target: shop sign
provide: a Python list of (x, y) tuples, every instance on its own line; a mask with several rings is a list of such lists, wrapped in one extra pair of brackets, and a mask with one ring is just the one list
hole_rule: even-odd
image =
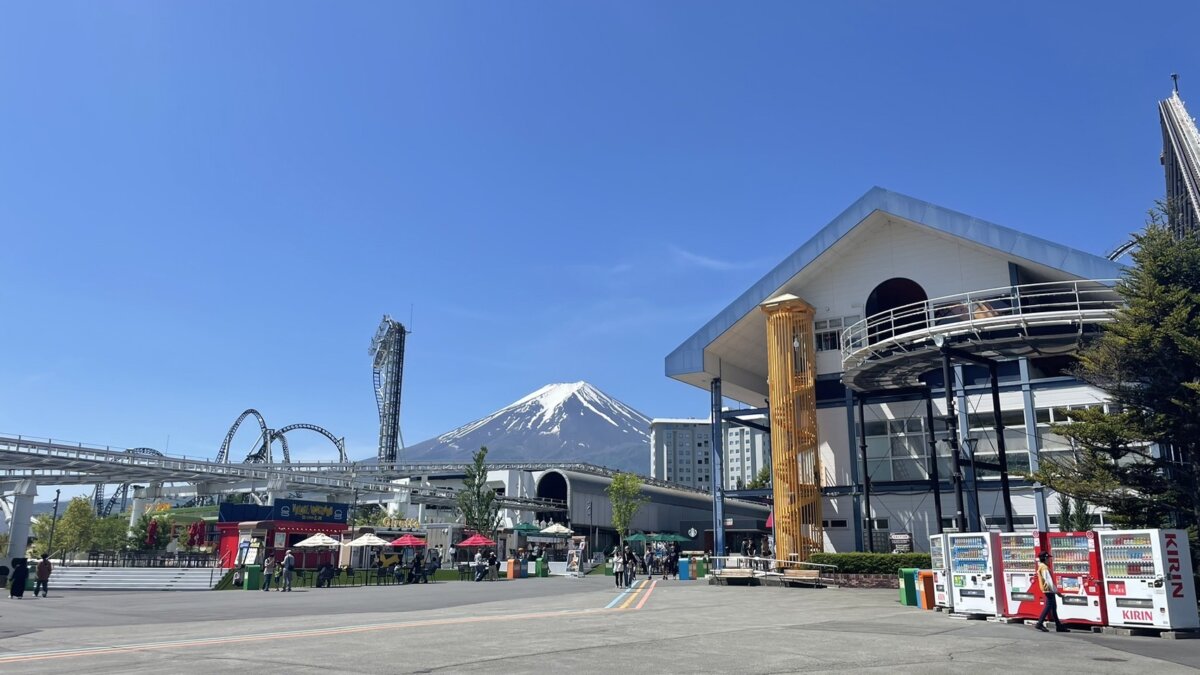
[(279, 499), (274, 502), (274, 518), (278, 520), (300, 522), (347, 523), (348, 505), (340, 503), (316, 502), (308, 501)]

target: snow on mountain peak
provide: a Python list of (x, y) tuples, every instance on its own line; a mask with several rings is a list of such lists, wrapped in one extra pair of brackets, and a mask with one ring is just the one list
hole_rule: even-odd
[(535, 459), (572, 459), (576, 461), (591, 461), (644, 471), (644, 449), (649, 437), (649, 419), (638, 411), (608, 396), (586, 381), (549, 384), (482, 418), (410, 448), (410, 456), (433, 455), (486, 445), (499, 457)]

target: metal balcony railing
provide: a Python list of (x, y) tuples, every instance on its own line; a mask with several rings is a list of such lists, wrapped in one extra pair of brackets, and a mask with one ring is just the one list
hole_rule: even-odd
[(1116, 279), (1037, 283), (983, 290), (936, 298), (900, 306), (865, 318), (845, 329), (841, 336), (842, 370), (851, 371), (878, 357), (896, 352), (930, 347), (935, 335), (948, 338), (1008, 329), (1028, 329), (1035, 326), (1071, 325), (1108, 322), (1124, 302), (1114, 287)]

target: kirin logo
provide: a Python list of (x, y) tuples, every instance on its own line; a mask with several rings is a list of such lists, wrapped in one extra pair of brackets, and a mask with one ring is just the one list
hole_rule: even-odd
[(1184, 598), (1184, 587), (1182, 582), (1181, 569), (1181, 562), (1178, 539), (1176, 533), (1166, 533), (1166, 544), (1167, 576), (1170, 584), (1171, 592), (1171, 596), (1175, 598)]

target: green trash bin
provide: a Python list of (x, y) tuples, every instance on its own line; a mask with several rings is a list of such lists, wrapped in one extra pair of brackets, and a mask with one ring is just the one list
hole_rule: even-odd
[(548, 566), (548, 561), (543, 558), (538, 559), (536, 566), (536, 577), (549, 577)]
[(901, 568), (898, 575), (899, 595), (900, 605), (918, 607), (917, 578), (920, 570), (916, 568)]
[(706, 560), (702, 558), (697, 558), (692, 561), (695, 579), (704, 579), (708, 573), (708, 564)]
[(605, 576), (614, 576), (613, 565), (612, 560), (610, 559), (605, 562), (605, 570), (604, 572)]
[(261, 590), (263, 579), (263, 569), (261, 565), (246, 565), (243, 577), (243, 590)]

